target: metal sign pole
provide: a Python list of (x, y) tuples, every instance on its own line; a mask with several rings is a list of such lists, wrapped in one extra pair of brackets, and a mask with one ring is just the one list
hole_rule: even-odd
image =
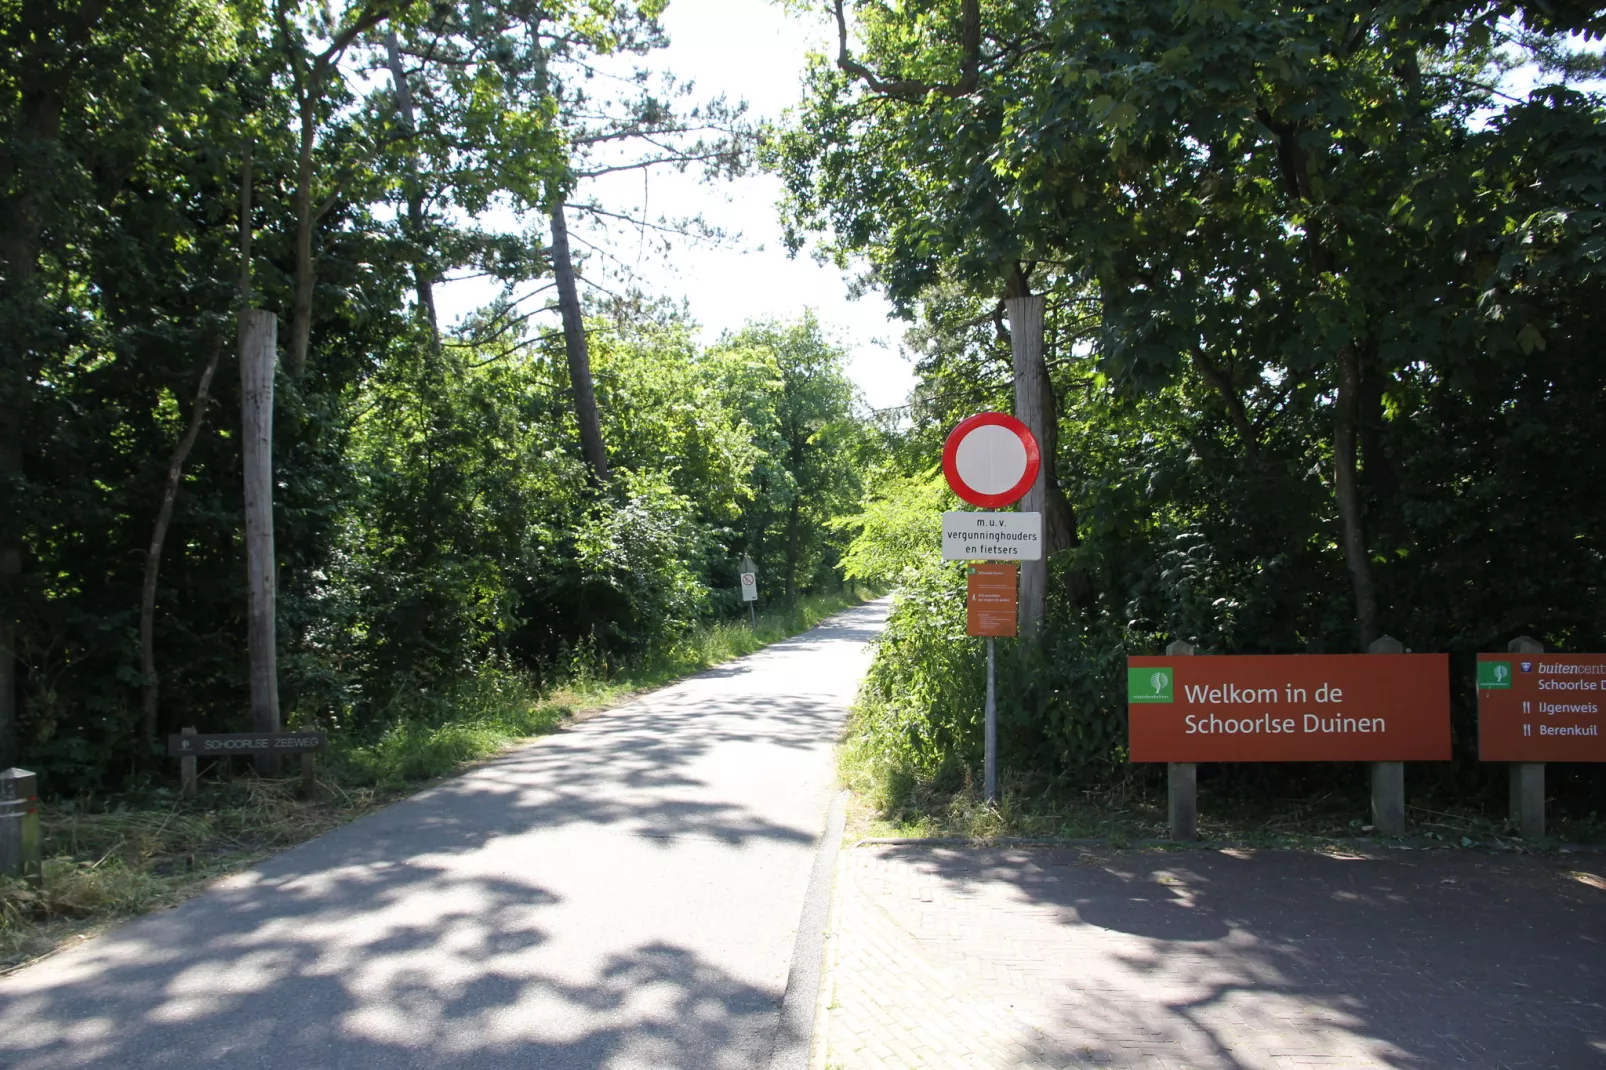
[(986, 803), (997, 802), (997, 725), (995, 695), (995, 639), (989, 636), (987, 640), (987, 668), (984, 743), (984, 791)]

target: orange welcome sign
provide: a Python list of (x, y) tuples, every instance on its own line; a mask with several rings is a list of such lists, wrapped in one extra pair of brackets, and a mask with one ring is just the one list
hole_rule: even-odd
[(1379, 761), (1448, 760), (1451, 754), (1448, 656), (1443, 654), (1380, 654), (1376, 655), (1284, 655), (1142, 656), (1128, 658), (1129, 755), (1132, 762)]
[(1484, 761), (1526, 762), (1606, 762), (1606, 654), (1479, 653), (1477, 664), (1477, 682), (1480, 759)]

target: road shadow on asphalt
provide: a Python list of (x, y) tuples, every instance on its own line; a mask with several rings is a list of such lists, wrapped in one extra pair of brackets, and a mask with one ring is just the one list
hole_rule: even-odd
[[(803, 764), (827, 760), (847, 705), (840, 685), (827, 686), (816, 658), (793, 671), (783, 658), (763, 672), (691, 679), (503, 756), (231, 878), (177, 909), (148, 917), (0, 982), (0, 1068), (252, 1066), (379, 1068), (749, 1067), (767, 1055), (777, 1028), (785, 961), (773, 980), (738, 975), (698, 948), (673, 937), (675, 926), (654, 919), (666, 896), (652, 867), (607, 869), (635, 843), (655, 853), (681, 849), (674, 875), (680, 908), (721, 921), (723, 887), (699, 878), (699, 865), (751, 860), (751, 898), (782, 859), (801, 856), (804, 880), (818, 827), (755, 786), (801, 790)], [(598, 896), (617, 906), (617, 950), (581, 963), (554, 950), (582, 945), (563, 887), (573, 866), (603, 867)], [(852, 611), (818, 643), (846, 648), (886, 612), (874, 606)], [(777, 939), (789, 949), (795, 916), (780, 924)]]
[(1048, 1065), (1143, 1065), (1148, 1055), (1203, 1069), (1302, 1065), (1425, 1067), (1595, 1067), (1606, 1063), (1606, 892), (1568, 871), (1603, 869), (1600, 855), (1561, 859), (1439, 851), (1353, 853), (955, 849), (913, 846), (865, 846), (877, 854), (874, 899), (948, 972), (996, 993), (996, 978), (1011, 973), (1026, 979), (1017, 998), (1038, 1010)]

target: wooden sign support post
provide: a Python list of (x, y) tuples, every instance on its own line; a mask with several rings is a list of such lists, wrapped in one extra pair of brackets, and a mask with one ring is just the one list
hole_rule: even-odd
[[(197, 757), (193, 754), (186, 754), (181, 757), (181, 798), (192, 800), (196, 797), (197, 785)], [(195, 727), (186, 727), (181, 730), (181, 734), (185, 736), (193, 736), (197, 733)]]
[(1405, 653), (1397, 641), (1385, 638), (1363, 654), (1187, 656), (1197, 653), (1188, 643), (1172, 642), (1165, 654), (1127, 656), (1128, 756), (1133, 763), (1164, 762), (1168, 765), (1170, 826), (1174, 839), (1185, 840), (1197, 836), (1196, 762), (1363, 762), (1371, 765), (1373, 827), (1382, 835), (1398, 835), (1404, 827), (1403, 762), (1448, 760), (1451, 748), (1448, 655)]
[[(1525, 839), (1535, 840), (1544, 837), (1546, 824), (1545, 801), (1545, 762), (1520, 762), (1509, 765), (1509, 819)], [(1544, 644), (1528, 636), (1519, 636), (1508, 644), (1508, 652), (1536, 654), (1544, 652)]]
[[(1371, 812), (1375, 834), (1384, 836), (1402, 836), (1405, 831), (1404, 761), (1382, 761), (1372, 763), (1371, 776)], [(1371, 654), (1402, 654), (1406, 652), (1401, 641), (1386, 635), (1374, 641), (1367, 651)]]
[[(1195, 763), (1172, 762), (1167, 764), (1168, 782), (1168, 818), (1171, 839), (1178, 841), (1193, 841), (1197, 839), (1197, 767)], [(1167, 656), (1192, 656), (1195, 652), (1194, 645), (1182, 640), (1175, 640), (1166, 647)]]

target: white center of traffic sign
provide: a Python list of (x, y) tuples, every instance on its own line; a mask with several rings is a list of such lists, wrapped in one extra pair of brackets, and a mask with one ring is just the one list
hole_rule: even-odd
[(1020, 437), (1008, 428), (994, 423), (975, 427), (959, 443), (955, 458), (955, 466), (960, 477), (966, 485), (982, 494), (993, 495), (1003, 494), (1018, 484), (1027, 470), (1028, 460), (1026, 448)]
[(1038, 445), (1031, 431), (1019, 420), (1004, 413), (984, 412), (968, 418), (955, 427), (944, 441), (943, 468), (948, 484), (961, 499), (980, 508), (995, 509), (1018, 502), (1036, 482), (1042, 461)]

